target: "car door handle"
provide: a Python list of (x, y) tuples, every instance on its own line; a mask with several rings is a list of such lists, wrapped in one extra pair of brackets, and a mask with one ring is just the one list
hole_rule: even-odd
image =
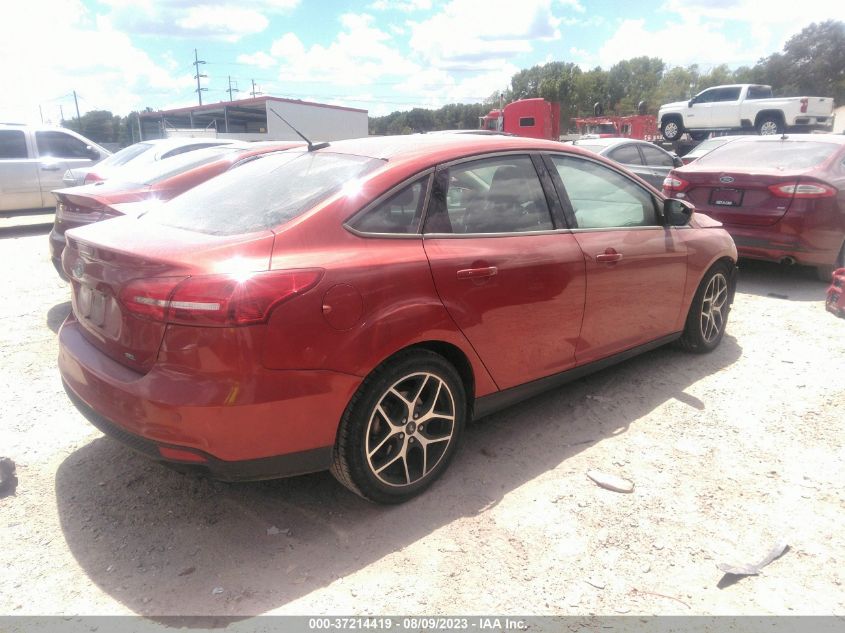
[(50, 164), (46, 165), (42, 165), (41, 168), (42, 171), (59, 171), (61, 168), (61, 166), (57, 164)]
[(607, 263), (618, 262), (623, 258), (623, 254), (616, 252), (613, 248), (609, 248), (603, 253), (597, 254), (595, 257), (596, 262), (602, 262)]
[(473, 279), (491, 277), (497, 275), (498, 271), (497, 267), (493, 266), (485, 267), (457, 270), (457, 279)]

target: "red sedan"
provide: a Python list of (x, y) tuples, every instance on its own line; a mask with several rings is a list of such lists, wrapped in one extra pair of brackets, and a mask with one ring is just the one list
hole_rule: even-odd
[(741, 257), (793, 264), (797, 263), (816, 267), (820, 278), (829, 282), (833, 269), (845, 266), (845, 135), (811, 135), (740, 137), (685, 166), (672, 171), (664, 181), (663, 194), (691, 201), (698, 210), (722, 222), (735, 241)]
[(68, 229), (124, 215), (142, 212), (147, 207), (134, 203), (166, 201), (254, 156), (298, 146), (300, 142), (267, 142), (256, 144), (228, 144), (191, 151), (136, 168), (131, 166), (115, 170), (109, 180), (80, 187), (73, 187), (54, 191), (57, 201), (54, 225), (49, 237), (52, 262), (61, 276), (65, 275), (61, 269), (61, 255), (65, 245), (65, 233)]
[(69, 231), (62, 266), (72, 281), (73, 310), (61, 329), (59, 367), (70, 397), (98, 428), (155, 459), (193, 465), (225, 480), (268, 478), (328, 469), (349, 489), (376, 502), (396, 503), (418, 494), (442, 473), (455, 453), (466, 421), (673, 340), (696, 353), (715, 349), (724, 333), (734, 287), (736, 251), (729, 234), (683, 201), (668, 200), (624, 169), (592, 153), (551, 141), (499, 136), (429, 135), (340, 141), (320, 149), (271, 153), (227, 172), (138, 217), (125, 217)]

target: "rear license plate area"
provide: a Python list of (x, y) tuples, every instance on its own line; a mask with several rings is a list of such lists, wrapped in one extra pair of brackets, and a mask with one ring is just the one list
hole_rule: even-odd
[(734, 207), (741, 206), (743, 198), (744, 191), (737, 189), (728, 189), (723, 188), (719, 189), (715, 189), (711, 192), (710, 201), (711, 205), (719, 207)]
[(101, 292), (84, 285), (80, 285), (77, 301), (78, 317), (84, 318), (95, 326), (102, 327), (105, 321), (105, 311), (106, 299), (105, 295)]

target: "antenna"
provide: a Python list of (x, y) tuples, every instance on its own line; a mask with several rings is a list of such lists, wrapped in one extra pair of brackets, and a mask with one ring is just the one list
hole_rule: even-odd
[(308, 151), (312, 152), (329, 146), (330, 144), (326, 142), (319, 143), (315, 145), (277, 112), (270, 107), (268, 103), (268, 110), (275, 115), (287, 125), (300, 137), (307, 143)]

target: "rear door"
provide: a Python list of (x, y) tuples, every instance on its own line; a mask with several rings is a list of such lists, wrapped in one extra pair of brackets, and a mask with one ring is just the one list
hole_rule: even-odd
[(20, 129), (2, 129), (0, 133), (0, 211), (7, 211), (25, 209), (36, 209), (42, 207), (41, 192), (39, 184), (39, 169), (38, 162), (28, 144), (26, 132)]
[(563, 227), (562, 212), (548, 175), (542, 167), (539, 176), (531, 156), (524, 154), (506, 154), (442, 165), (437, 171), (424, 227), (424, 245), (438, 293), (449, 313), (474, 348), (499, 387), (505, 389), (571, 368), (575, 362), (575, 351), (584, 309), (584, 260), (573, 234)]
[(684, 229), (664, 227), (657, 213), (655, 197), (647, 189), (627, 176), (597, 161), (574, 155), (551, 155), (549, 161), (576, 239), (582, 251), (586, 266), (587, 281), (584, 320), (576, 350), (576, 360), (579, 365), (594, 361), (674, 333), (681, 308), (687, 273), (687, 249), (677, 232)]
[(673, 158), (670, 154), (656, 147), (646, 144), (639, 144), (639, 148), (643, 156), (643, 161), (649, 172), (648, 177), (643, 177), (647, 182), (656, 188), (660, 189), (664, 180), (669, 173), (675, 166)]
[(737, 86), (733, 87), (724, 87), (717, 89), (711, 108), (711, 127), (718, 128), (734, 128), (740, 126), (740, 101), (741, 87)]

